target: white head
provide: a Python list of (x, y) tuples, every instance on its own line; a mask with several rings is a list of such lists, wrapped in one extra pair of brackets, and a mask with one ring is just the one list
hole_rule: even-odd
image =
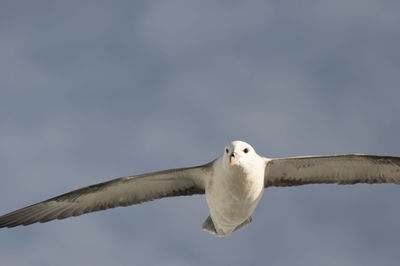
[(248, 165), (253, 161), (258, 159), (259, 157), (256, 153), (253, 147), (249, 144), (245, 142), (241, 141), (233, 141), (226, 146), (224, 152), (224, 161), (226, 161), (228, 165), (234, 166), (232, 165), (240, 166), (244, 167)]

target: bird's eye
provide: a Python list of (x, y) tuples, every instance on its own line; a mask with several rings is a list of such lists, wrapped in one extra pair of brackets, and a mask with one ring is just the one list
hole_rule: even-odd
[(228, 153), (229, 151), (227, 147), (225, 150), (228, 155)]
[(247, 149), (246, 147), (243, 151), (244, 153), (248, 153), (249, 151), (248, 147)]

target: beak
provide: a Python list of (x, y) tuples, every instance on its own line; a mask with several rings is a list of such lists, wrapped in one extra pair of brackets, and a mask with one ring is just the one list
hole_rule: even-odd
[(232, 164), (233, 164), (233, 163), (235, 159), (235, 154), (233, 153), (232, 152), (229, 158), (229, 163)]

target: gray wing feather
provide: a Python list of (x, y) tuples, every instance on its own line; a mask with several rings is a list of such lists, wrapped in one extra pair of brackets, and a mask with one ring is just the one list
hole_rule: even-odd
[(20, 225), (27, 225), (38, 222), (45, 222), (57, 219), (63, 219), (69, 217), (120, 206), (127, 206), (166, 197), (200, 194), (204, 194), (204, 177), (207, 176), (212, 169), (212, 161), (211, 163), (201, 166), (168, 170), (140, 175), (123, 177), (75, 190), (47, 200), (15, 211), (7, 214), (0, 217), (0, 227), (14, 227)]
[(318, 183), (349, 184), (362, 183), (387, 183), (400, 184), (400, 157), (382, 156), (355, 154), (349, 154), (345, 155), (320, 156), (298, 157), (277, 159), (269, 159), (265, 158), (266, 163), (265, 176), (265, 187), (276, 186), (293, 186)]

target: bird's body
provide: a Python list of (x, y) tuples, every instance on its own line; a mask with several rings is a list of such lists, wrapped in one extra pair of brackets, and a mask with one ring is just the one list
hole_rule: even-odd
[[(248, 219), (249, 219), (261, 197), (264, 190), (264, 175), (265, 167), (264, 160), (252, 150), (247, 152), (253, 154), (245, 154), (252, 157), (252, 160), (243, 160), (244, 155), (243, 151), (245, 148), (243, 143), (239, 142), (234, 142), (227, 148), (228, 152), (214, 162), (213, 176), (207, 180), (205, 193), (210, 212), (210, 216), (215, 226), (215, 232), (210, 231), (220, 236), (230, 235), (240, 225)], [(233, 160), (227, 158), (233, 153), (236, 154)]]
[(135, 176), (122, 177), (106, 182), (82, 188), (12, 212), (0, 217), (0, 227), (12, 227), (57, 219), (63, 219), (69, 217), (120, 206), (127, 206), (161, 198), (168, 197), (198, 194), (205, 194), (210, 214), (201, 228), (218, 236), (227, 236), (251, 222), (251, 216), (262, 196), (264, 189), (271, 186), (291, 186), (318, 183), (349, 184), (362, 183), (387, 183), (400, 184), (400, 157), (365, 155), (358, 154), (323, 156), (312, 156), (271, 159), (259, 156), (249, 144), (241, 141), (234, 141), (227, 145), (222, 156), (207, 164), (200, 166), (168, 170)]

